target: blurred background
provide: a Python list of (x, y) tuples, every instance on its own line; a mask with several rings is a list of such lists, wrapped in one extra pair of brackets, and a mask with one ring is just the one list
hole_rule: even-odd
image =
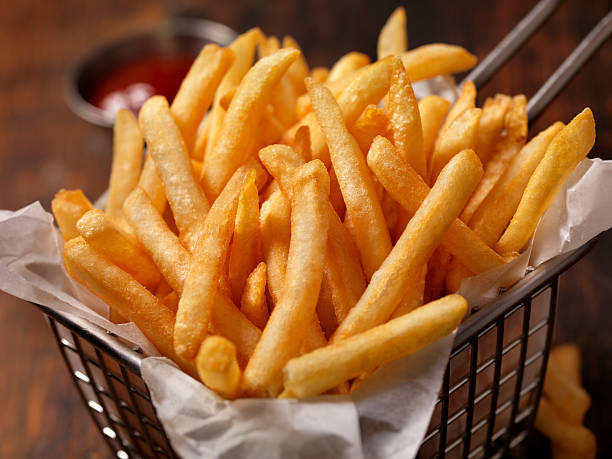
[[(48, 210), (54, 193), (61, 188), (81, 188), (92, 201), (106, 189), (111, 159), (111, 130), (91, 125), (75, 116), (66, 105), (62, 87), (68, 68), (97, 47), (131, 33), (165, 24), (172, 16), (186, 12), (225, 24), (239, 33), (257, 25), (266, 33), (281, 37), (290, 34), (299, 42), (311, 66), (330, 65), (349, 50), (359, 50), (374, 57), (378, 32), (393, 9), (402, 3), (406, 7), (410, 48), (435, 41), (459, 44), (482, 59), (537, 2), (533, 0), (487, 2), (475, 0), (448, 2), (437, 0), (403, 2), (383, 0), (367, 1), (215, 1), (122, 1), (86, 2), (70, 0), (47, 2), (25, 0), (4, 5), (0, 19), (0, 128), (0, 209), (18, 209), (38, 199)], [(0, 457), (107, 457), (109, 453), (76, 394), (42, 314), (30, 305), (0, 292), (0, 428)], [(592, 252), (562, 278), (555, 342), (577, 342), (583, 351), (583, 384), (594, 400), (585, 423), (597, 435), (601, 457), (612, 456), (612, 440), (608, 434), (612, 418), (612, 335), (608, 330), (612, 319), (612, 264), (612, 234), (605, 234)], [(479, 91), (479, 103), (497, 92), (525, 94), (529, 98), (610, 8), (610, 0), (566, 0), (544, 27), (535, 34), (518, 54)], [(592, 107), (597, 124), (597, 142), (590, 156), (612, 159), (612, 40), (608, 41), (530, 129), (534, 133), (557, 120), (568, 121), (586, 106)], [(526, 454), (542, 457), (537, 438)]]

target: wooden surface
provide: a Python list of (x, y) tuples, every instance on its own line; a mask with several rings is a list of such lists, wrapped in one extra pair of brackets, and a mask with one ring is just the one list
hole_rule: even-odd
[[(60, 188), (82, 188), (90, 198), (105, 190), (110, 163), (110, 132), (89, 125), (72, 114), (63, 102), (62, 81), (68, 66), (99, 44), (132, 31), (161, 23), (172, 11), (197, 6), (200, 15), (225, 23), (239, 32), (258, 24), (269, 34), (283, 35), (291, 33), (302, 45), (311, 65), (329, 65), (348, 50), (356, 49), (374, 55), (377, 32), (397, 3), (384, 0), (355, 2), (343, 1), (280, 2), (242, 1), (223, 2), (213, 1), (185, 2), (177, 5), (159, 1), (55, 2), (20, 1), (5, 5), (0, 16), (0, 134), (0, 209), (17, 209), (37, 199), (48, 209), (53, 194)], [(108, 452), (77, 396), (44, 319), (32, 306), (0, 292), (0, 457), (108, 457)], [(612, 251), (612, 237), (606, 234), (591, 253), (563, 278), (555, 341), (576, 341), (584, 351), (584, 384), (594, 399), (585, 423), (597, 433), (602, 457), (612, 455), (612, 441), (607, 433), (612, 420), (612, 335), (608, 329), (612, 319), (612, 267), (609, 262)], [(448, 2), (430, 0), (407, 3), (410, 46), (437, 41), (461, 44), (481, 58), (535, 5), (535, 0), (488, 2), (476, 1)], [(479, 100), (498, 91), (512, 94), (523, 91), (529, 98), (611, 6), (607, 0), (566, 0), (548, 24), (481, 90)], [(558, 119), (566, 121), (586, 105), (592, 106), (598, 126), (598, 141), (591, 155), (612, 159), (612, 98), (611, 85), (612, 43), (608, 42), (533, 127), (539, 129)], [(539, 455), (541, 451), (531, 450), (528, 455)]]

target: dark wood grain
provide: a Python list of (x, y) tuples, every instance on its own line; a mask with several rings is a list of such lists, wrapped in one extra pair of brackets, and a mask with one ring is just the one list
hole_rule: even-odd
[[(241, 31), (259, 24), (267, 34), (292, 35), (300, 42), (311, 65), (328, 65), (347, 51), (356, 49), (374, 56), (377, 33), (390, 12), (398, 5), (398, 1), (298, 1), (262, 2), (258, 0), (221, 2), (213, 0), (166, 3), (161, 1), (47, 2), (21, 1), (5, 5), (0, 16), (0, 135), (0, 208), (16, 209), (38, 199), (47, 209), (54, 193), (60, 188), (81, 188), (92, 198), (105, 190), (110, 163), (110, 133), (81, 121), (66, 108), (61, 89), (67, 67), (94, 47), (133, 30), (159, 24), (173, 12), (187, 9)], [(76, 395), (44, 319), (30, 305), (0, 293), (0, 407), (0, 457), (108, 457), (107, 450)], [(584, 384), (595, 401), (585, 423), (597, 433), (602, 457), (612, 455), (612, 438), (607, 434), (611, 423), (612, 339), (608, 326), (612, 321), (612, 269), (609, 260), (612, 250), (612, 236), (606, 235), (588, 256), (563, 277), (555, 341), (576, 341), (584, 350)], [(536, 2), (532, 0), (495, 2), (426, 0), (406, 3), (410, 46), (437, 41), (461, 44), (482, 58)], [(566, 0), (546, 26), (480, 91), (479, 101), (496, 92), (533, 94), (610, 7), (608, 0)], [(557, 120), (567, 121), (587, 104), (593, 108), (598, 126), (598, 139), (592, 155), (612, 159), (612, 94), (610, 90), (612, 45), (609, 41), (532, 127), (538, 130)], [(538, 449), (528, 455), (540, 455)]]

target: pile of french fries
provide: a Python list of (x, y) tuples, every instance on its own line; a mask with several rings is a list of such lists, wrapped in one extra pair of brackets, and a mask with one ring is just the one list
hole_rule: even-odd
[(581, 358), (579, 348), (574, 344), (566, 344), (554, 347), (550, 353), (542, 394), (535, 422), (535, 428), (548, 437), (551, 443), (551, 454), (553, 459), (572, 458), (595, 459), (597, 451), (597, 443), (594, 434), (583, 425), (584, 417), (591, 404), (591, 398), (582, 386), (581, 377)]
[(539, 219), (563, 181), (593, 146), (595, 134), (592, 113), (587, 108), (568, 124), (556, 123), (527, 142), (525, 96), (496, 95), (476, 109), (474, 84), (467, 82), (453, 105), (439, 96), (415, 97), (411, 82), (468, 70), (477, 59), (461, 47), (434, 43), (408, 51), (404, 10), (397, 9), (380, 32), (377, 61), (354, 51), (344, 56), (331, 68), (309, 68), (294, 39), (267, 37), (257, 28), (247, 31), (226, 48), (207, 44), (198, 56), (171, 105), (161, 96), (151, 97), (141, 109), (138, 120), (126, 110), (116, 117), (108, 204), (105, 211), (95, 210), (80, 190), (58, 192), (52, 208), (66, 242), (64, 256), (67, 272), (110, 305), (112, 321), (134, 321), (160, 352), (224, 397), (308, 397), (323, 393), (347, 393), (378, 366), (415, 351), (455, 330), (467, 312), (467, 302), (455, 293), (462, 279), (506, 263), (528, 242)]

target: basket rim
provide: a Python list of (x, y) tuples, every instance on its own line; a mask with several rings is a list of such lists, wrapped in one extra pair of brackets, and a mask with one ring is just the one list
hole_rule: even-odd
[[(559, 255), (543, 263), (532, 271), (495, 299), (487, 303), (474, 312), (458, 327), (452, 349), (457, 349), (464, 345), (484, 328), (488, 326), (515, 307), (523, 302), (535, 292), (547, 285), (552, 279), (568, 269), (587, 254), (596, 243), (600, 236), (596, 236), (581, 246), (567, 253)], [(101, 350), (141, 377), (141, 361), (146, 357), (139, 348), (130, 347), (116, 335), (91, 322), (86, 319), (71, 313), (56, 310), (46, 306), (31, 302), (44, 313), (74, 332)]]

